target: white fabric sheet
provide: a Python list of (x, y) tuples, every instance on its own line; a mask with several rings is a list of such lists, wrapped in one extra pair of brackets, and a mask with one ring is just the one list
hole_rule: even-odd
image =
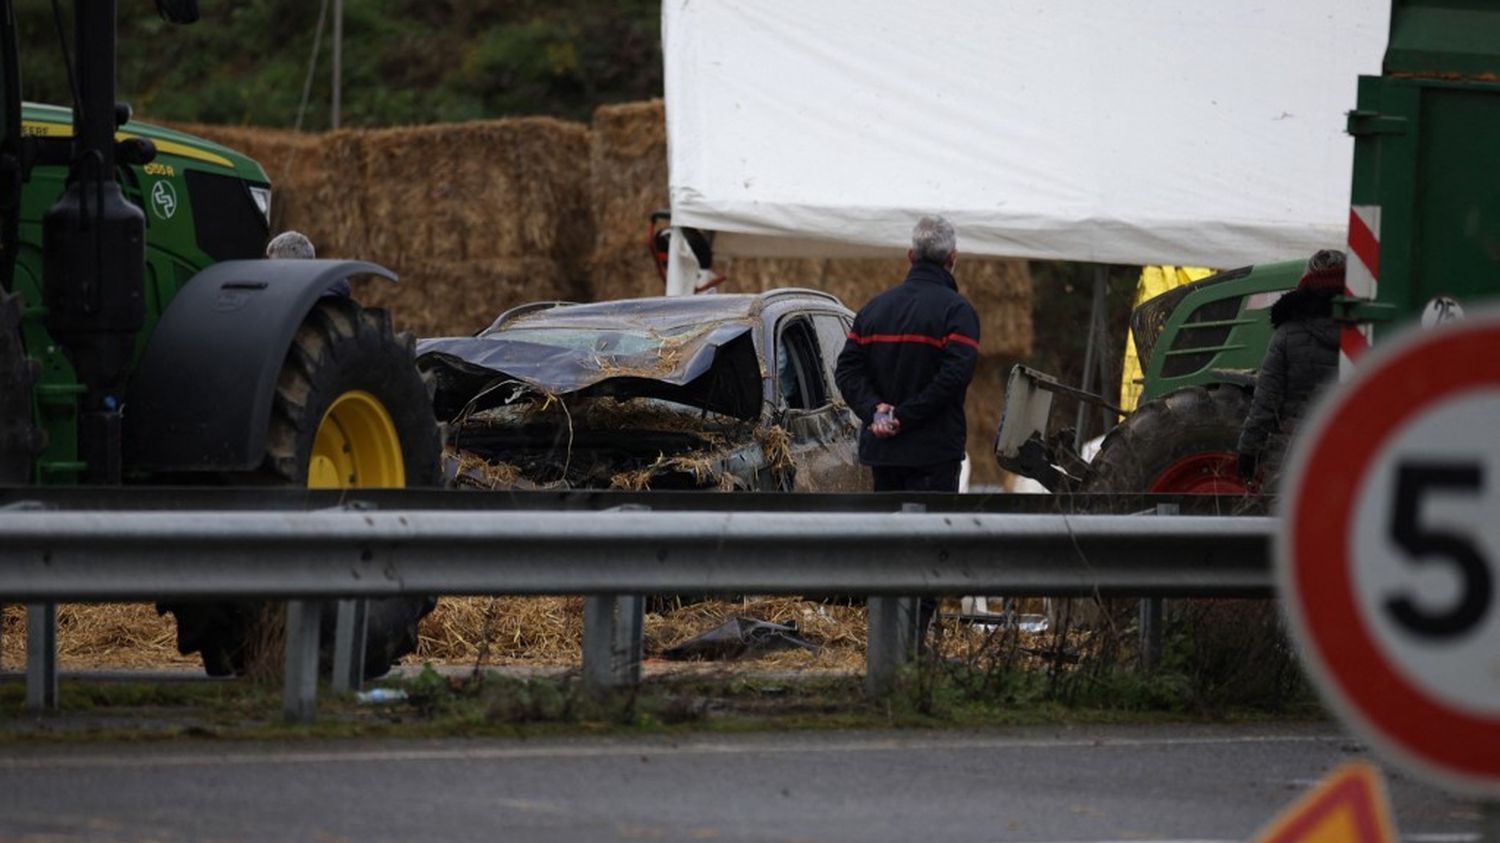
[(663, 21), (673, 223), (718, 231), (718, 254), (830, 256), (901, 251), (917, 215), (942, 212), (958, 226), (962, 253), (1137, 264), (1233, 265), (1299, 256), (1345, 242), (1353, 142), (1343, 131), (1360, 73), (1378, 73), (1387, 33), (1389, 0), (1298, 0), (1291, 2), (1188, 0), (664, 0)]

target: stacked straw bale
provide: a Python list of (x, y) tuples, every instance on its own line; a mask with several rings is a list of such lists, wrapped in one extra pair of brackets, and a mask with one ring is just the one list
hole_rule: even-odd
[(508, 306), (541, 299), (576, 300), (587, 296), (583, 281), (594, 237), (595, 220), (588, 203), (590, 131), (583, 125), (543, 117), (372, 131), (350, 130), (314, 135), (275, 130), (193, 125), (180, 128), (245, 152), (264, 166), (274, 185), (272, 231), (299, 229), (313, 240), (321, 257), (357, 257), (385, 265), (401, 275), (399, 287), (373, 279), (358, 281), (355, 292), (364, 304), (391, 308), (398, 328), (429, 336), (472, 332)]
[(527, 118), (361, 132), (355, 161), (350, 168), (352, 186), (362, 198), (364, 240), (350, 243), (357, 253), (372, 255), (396, 266), (415, 267), (432, 260), (459, 261), (530, 257), (556, 260), (573, 274), (588, 256), (578, 250), (592, 238), (593, 223), (586, 203), (588, 127), (548, 118)]
[(559, 262), (546, 258), (509, 257), (461, 261), (441, 259), (415, 263), (411, 267), (393, 266), (402, 278), (397, 285), (378, 278), (356, 280), (356, 296), (364, 305), (389, 309), (398, 328), (422, 337), (470, 335), (491, 323), (499, 313), (514, 306), (543, 299), (578, 300), (576, 280), (564, 274)]
[(659, 99), (645, 102), (603, 106), (595, 111), (590, 156), (589, 197), (598, 222), (589, 265), (589, 295), (596, 301), (660, 295), (664, 288), (650, 255), (647, 239), (650, 212), (668, 205), (668, 173), (664, 105)]
[(402, 275), (398, 287), (369, 279), (357, 286), (357, 295), (368, 305), (390, 307), (398, 327), (425, 336), (473, 333), (509, 306), (541, 299), (577, 300), (595, 224), (587, 204), (588, 128), (544, 117), (362, 132), (352, 144), (334, 143), (330, 148), (330, 165), (347, 155), (358, 199), (348, 216), (358, 234), (334, 239), (351, 254), (376, 260)]
[(302, 230), (321, 247), (333, 243), (333, 214), (323, 212), (318, 205), (325, 179), (327, 136), (285, 130), (193, 124), (178, 124), (176, 128), (229, 147), (254, 159), (265, 169), (274, 187), (270, 229), (273, 233), (292, 228)]

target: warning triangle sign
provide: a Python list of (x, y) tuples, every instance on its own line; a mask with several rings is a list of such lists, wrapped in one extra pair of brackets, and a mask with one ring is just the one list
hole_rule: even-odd
[(1338, 768), (1284, 811), (1253, 839), (1253, 843), (1398, 843), (1382, 780), (1376, 767), (1368, 762), (1352, 762)]

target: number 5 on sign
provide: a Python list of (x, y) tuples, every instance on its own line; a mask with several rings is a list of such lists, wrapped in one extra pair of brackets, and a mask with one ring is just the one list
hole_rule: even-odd
[(1500, 617), (1494, 589), (1500, 563), (1500, 318), (1491, 315), (1412, 334), (1362, 360), (1353, 378), (1328, 395), (1298, 437), (1282, 505), (1282, 529), (1278, 546), (1278, 576), (1287, 614), (1308, 667), (1323, 694), (1348, 723), (1399, 762), (1439, 782), (1492, 797), (1500, 796)]
[(1402, 462), (1395, 465), (1394, 510), (1391, 519), (1391, 539), (1398, 549), (1397, 563), (1429, 567), (1444, 566), (1452, 581), (1443, 583), (1454, 596), (1423, 597), (1416, 583), (1404, 587), (1394, 587), (1384, 606), (1392, 622), (1407, 635), (1439, 642), (1468, 636), (1481, 626), (1489, 614), (1493, 595), (1491, 568), (1470, 532), (1424, 527), (1419, 521), (1423, 501), (1446, 493), (1475, 500), (1483, 494), (1483, 464), (1477, 459), (1450, 463)]

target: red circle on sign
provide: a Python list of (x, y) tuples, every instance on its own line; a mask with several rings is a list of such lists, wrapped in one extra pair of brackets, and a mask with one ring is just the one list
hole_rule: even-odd
[(1288, 603), (1337, 698), (1375, 733), (1415, 759), (1470, 784), (1500, 785), (1500, 718), (1480, 716), (1433, 697), (1394, 668), (1363, 619), (1356, 598), (1350, 542), (1356, 501), (1377, 455), (1407, 421), (1442, 402), (1474, 390), (1500, 388), (1500, 323), (1470, 323), (1423, 335), (1394, 354), (1373, 360), (1302, 445), (1296, 470), (1295, 497), (1286, 518), (1290, 562)]

